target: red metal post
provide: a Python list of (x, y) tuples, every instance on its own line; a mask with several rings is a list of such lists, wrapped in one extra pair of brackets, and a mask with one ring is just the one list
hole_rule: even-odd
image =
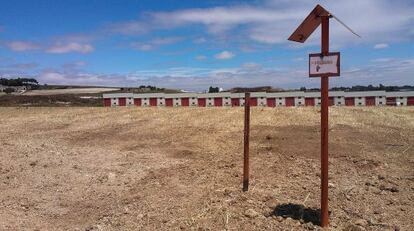
[[(321, 140), (321, 226), (326, 228), (329, 224), (328, 201), (328, 132), (329, 126), (328, 122), (329, 90), (329, 76), (325, 75), (321, 77)], [(322, 25), (321, 34), (321, 53), (324, 55), (328, 55), (329, 49), (329, 16), (322, 16), (321, 21), (321, 27)]]
[(249, 181), (249, 144), (250, 124), (250, 93), (245, 93), (245, 108), (244, 129), (244, 155), (243, 176), (243, 191), (248, 191)]

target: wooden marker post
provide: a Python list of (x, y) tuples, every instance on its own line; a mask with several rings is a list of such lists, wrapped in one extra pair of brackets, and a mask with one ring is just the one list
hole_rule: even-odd
[(244, 155), (243, 174), (243, 191), (248, 191), (249, 181), (249, 145), (250, 125), (250, 93), (245, 93), (245, 99), (244, 106), (245, 110), (244, 119)]
[(321, 77), (321, 219), (320, 219), (322, 227), (327, 227), (329, 224), (328, 199), (328, 132), (329, 128), (328, 119), (329, 93), (329, 76), (340, 76), (340, 56), (339, 52), (331, 53), (329, 51), (329, 19), (334, 18), (340, 23), (354, 34), (361, 37), (353, 31), (341, 21), (321, 6), (317, 5), (287, 40), (304, 43), (307, 39), (315, 30), (321, 24), (321, 53), (309, 55), (309, 77)]
[[(328, 122), (329, 102), (329, 75), (321, 75), (321, 141), (321, 226), (324, 227), (328, 226), (329, 222), (328, 203), (328, 145), (329, 141), (328, 136), (329, 126)], [(322, 55), (329, 55), (329, 16), (321, 16), (321, 23), (322, 27), (321, 32), (322, 37), (321, 42), (321, 51)]]

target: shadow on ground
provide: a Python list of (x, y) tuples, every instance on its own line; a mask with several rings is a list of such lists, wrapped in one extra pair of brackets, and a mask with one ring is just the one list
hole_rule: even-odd
[(277, 216), (288, 217), (289, 217), (296, 220), (301, 220), (306, 223), (309, 222), (313, 223), (315, 225), (320, 225), (320, 209), (317, 209), (307, 208), (302, 205), (289, 203), (287, 204), (281, 204), (277, 206), (276, 207), (273, 212), (273, 215)]

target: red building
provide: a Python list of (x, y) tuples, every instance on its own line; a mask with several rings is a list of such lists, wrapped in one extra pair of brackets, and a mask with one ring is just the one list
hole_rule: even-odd
[(257, 106), (257, 98), (255, 97), (251, 97), (250, 100), (249, 104), (250, 102), (250, 106)]
[(110, 107), (111, 105), (111, 99), (109, 98), (104, 98), (104, 106), (106, 107)]
[(187, 97), (183, 97), (185, 98), (181, 98), (181, 106), (189, 106), (190, 105), (189, 100), (189, 98)]
[(295, 98), (293, 97), (286, 97), (285, 100), (285, 106), (289, 107), (291, 106), (295, 106)]
[(206, 98), (198, 98), (198, 106), (201, 107), (206, 107)]
[(315, 106), (315, 98), (305, 98), (305, 106)]
[(126, 98), (123, 97), (118, 99), (119, 101), (118, 100), (119, 106), (126, 106)]
[(407, 105), (410, 106), (414, 106), (414, 97), (407, 97)]
[(345, 97), (345, 105), (348, 106), (355, 106), (355, 98), (353, 97)]
[(149, 105), (152, 106), (157, 106), (157, 98), (150, 98), (149, 101)]
[(275, 107), (276, 105), (276, 99), (274, 98), (267, 98), (266, 101), (268, 107)]
[(214, 100), (214, 106), (219, 107), (223, 106), (223, 99), (220, 97), (215, 97)]
[(373, 106), (377, 105), (375, 103), (375, 97), (365, 97), (365, 105), (368, 106)]
[(173, 99), (171, 98), (166, 98), (165, 101), (166, 106), (168, 107), (172, 107), (173, 105)]

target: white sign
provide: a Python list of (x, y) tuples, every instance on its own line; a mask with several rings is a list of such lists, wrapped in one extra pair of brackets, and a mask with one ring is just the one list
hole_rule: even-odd
[(309, 77), (319, 77), (323, 75), (332, 76), (339, 76), (340, 74), (340, 55), (339, 51), (334, 53), (328, 53), (330, 54), (324, 56), (321, 54), (310, 54), (309, 57)]

